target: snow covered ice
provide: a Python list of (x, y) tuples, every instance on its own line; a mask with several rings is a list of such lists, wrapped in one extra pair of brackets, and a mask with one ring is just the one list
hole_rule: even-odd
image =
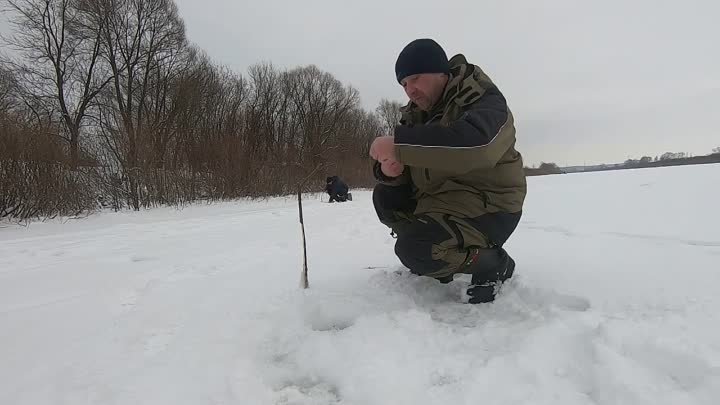
[(389, 231), (376, 221), (369, 192), (355, 191), (351, 204), (324, 204), (316, 194), (303, 202), (308, 243), (310, 290), (298, 289), (302, 257), (296, 200), (287, 198), (119, 213), (104, 213), (84, 219), (57, 220), (21, 227), (8, 225), (0, 229), (0, 404), (16, 405), (33, 404), (394, 404), (720, 404), (720, 268), (720, 164), (529, 178), (529, 196), (521, 225), (506, 247), (518, 263), (517, 275), (494, 304), (472, 306), (458, 302), (468, 278), (446, 285), (407, 274), (394, 255)]

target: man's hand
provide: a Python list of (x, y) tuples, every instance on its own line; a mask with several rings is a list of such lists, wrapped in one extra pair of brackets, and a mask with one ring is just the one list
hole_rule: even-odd
[(370, 156), (375, 160), (382, 162), (385, 160), (396, 160), (395, 156), (394, 143), (394, 136), (380, 136), (375, 139), (372, 143), (370, 149)]
[(404, 165), (397, 161), (395, 153), (394, 140), (394, 136), (383, 136), (375, 139), (370, 148), (370, 157), (381, 163), (381, 169), (384, 174), (389, 177), (397, 177), (401, 175), (404, 169)]

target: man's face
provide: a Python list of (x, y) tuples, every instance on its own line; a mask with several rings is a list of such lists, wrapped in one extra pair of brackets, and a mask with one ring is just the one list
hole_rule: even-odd
[(429, 111), (439, 100), (443, 93), (448, 80), (447, 75), (440, 73), (423, 73), (409, 76), (403, 79), (401, 83), (409, 99), (417, 105), (422, 111)]

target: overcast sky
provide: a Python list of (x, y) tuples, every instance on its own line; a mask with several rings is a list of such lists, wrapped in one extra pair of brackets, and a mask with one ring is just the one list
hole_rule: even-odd
[(382, 97), (405, 102), (404, 94), (394, 78), (394, 64), (397, 54), (407, 42), (420, 37), (434, 37), (450, 55), (461, 53), (485, 70), (504, 93), (516, 118), (518, 146), (528, 165), (550, 160), (563, 165), (622, 161), (645, 154), (655, 156), (671, 150), (705, 155), (720, 144), (720, 25), (720, 2), (709, 0), (666, 1), (662, 0), (519, 0), (413, 1), (381, 0), (255, 1), (221, 0), (176, 0), (190, 40), (202, 48), (217, 62), (244, 73), (249, 65), (267, 60), (281, 67), (314, 64), (359, 89), (365, 107), (372, 110)]

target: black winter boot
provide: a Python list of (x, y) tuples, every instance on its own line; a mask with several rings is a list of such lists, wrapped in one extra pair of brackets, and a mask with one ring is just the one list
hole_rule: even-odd
[(467, 294), (470, 297), (468, 303), (485, 303), (494, 301), (499, 289), (504, 282), (512, 277), (515, 267), (515, 262), (507, 253), (504, 249), (498, 247), (496, 248), (471, 248), (468, 255), (465, 265), (468, 267), (465, 272), (472, 274), (471, 285), (468, 287)]

